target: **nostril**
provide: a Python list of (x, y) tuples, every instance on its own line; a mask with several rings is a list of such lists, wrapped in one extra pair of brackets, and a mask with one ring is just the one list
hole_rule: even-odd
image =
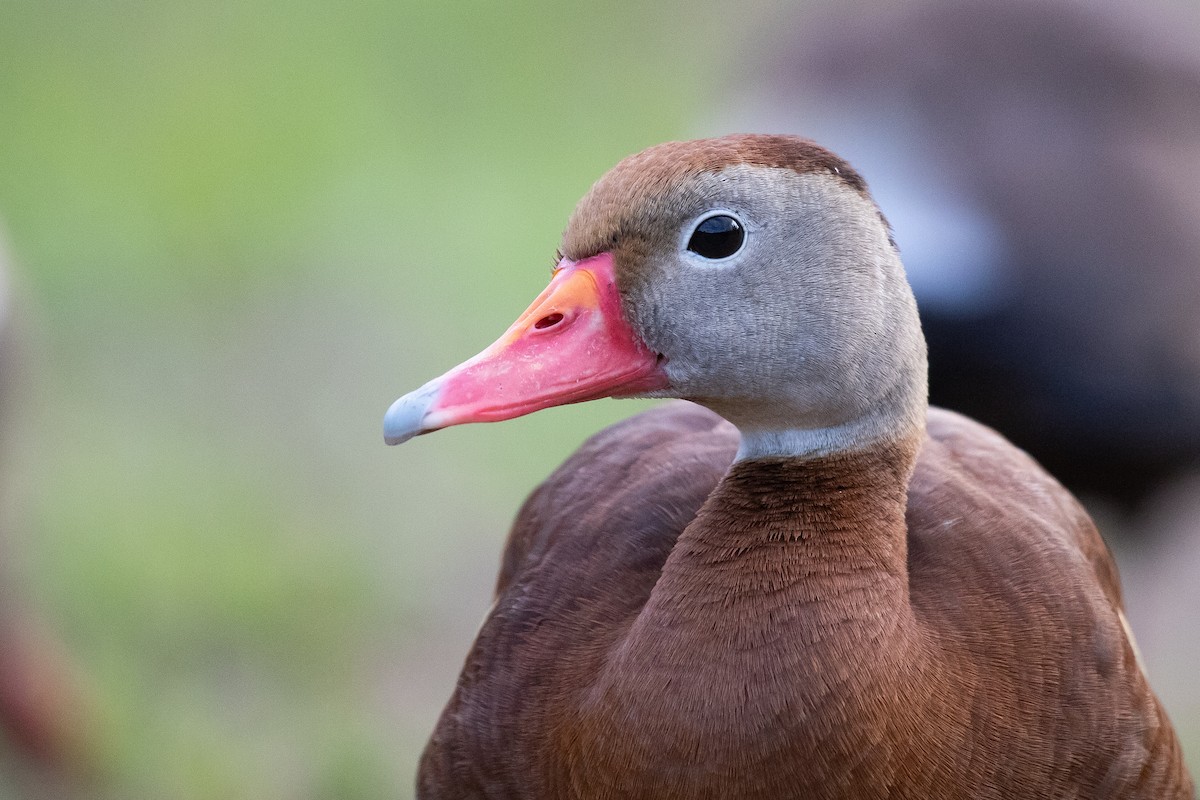
[(562, 313), (555, 312), (540, 319), (535, 323), (534, 328), (539, 330), (551, 327), (560, 323), (564, 317)]

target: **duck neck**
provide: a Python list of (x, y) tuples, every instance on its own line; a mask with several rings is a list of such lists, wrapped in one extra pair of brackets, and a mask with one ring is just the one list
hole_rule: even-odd
[(918, 447), (916, 436), (878, 444), (866, 449), (806, 457), (745, 459), (735, 462), (690, 526), (682, 533), (665, 565), (647, 613), (712, 622), (714, 602), (727, 609), (740, 605), (735, 635), (741, 635), (758, 620), (765, 626), (780, 623), (776, 610), (790, 618), (800, 618), (816, 634), (829, 633), (833, 626), (873, 636), (872, 627), (896, 621), (889, 612), (908, 612), (906, 493)]
[[(598, 755), (622, 768), (614, 772), (574, 775), (574, 785), (614, 783), (613, 796), (699, 796), (701, 789), (671, 781), (710, 774), (743, 774), (745, 763), (768, 763), (782, 753), (825, 752), (831, 761), (805, 765), (813, 793), (840, 780), (837, 766), (861, 758), (864, 746), (876, 747), (879, 727), (898, 713), (897, 704), (920, 702), (896, 688), (907, 685), (922, 645), (908, 599), (905, 511), (906, 493), (919, 438), (812, 458), (766, 458), (737, 461), (675, 543), (649, 599), (621, 641), (609, 651), (606, 666), (579, 704), (580, 724), (571, 730), (578, 763), (588, 764)], [(765, 785), (755, 792), (739, 784), (724, 796), (778, 797), (782, 787)], [(656, 787), (643, 795), (633, 793), (633, 784)], [(710, 772), (695, 771), (696, 763), (708, 764)]]

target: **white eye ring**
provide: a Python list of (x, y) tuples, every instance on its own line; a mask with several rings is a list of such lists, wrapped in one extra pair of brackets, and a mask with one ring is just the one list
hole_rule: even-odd
[(714, 209), (704, 213), (683, 229), (681, 236), (681, 249), (698, 261), (705, 264), (721, 264), (734, 258), (744, 250), (749, 236), (749, 227), (738, 214), (726, 209)]

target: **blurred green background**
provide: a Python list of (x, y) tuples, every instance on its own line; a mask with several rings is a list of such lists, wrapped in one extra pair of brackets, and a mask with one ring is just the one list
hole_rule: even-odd
[(613, 401), (551, 411), (507, 425), (461, 428), (390, 450), (381, 441), (381, 417), (391, 400), (491, 342), (545, 284), (559, 234), (575, 201), (616, 159), (658, 141), (688, 136), (746, 30), (712, 1), (608, 4), (212, 1), (203, 3), (9, 0), (0, 4), (0, 212), (13, 262), (23, 343), (6, 491), (15, 509), (2, 556), (12, 576), (76, 661), (98, 703), (103, 780), (113, 798), (340, 798), (409, 796), (417, 758), (487, 605), (506, 528), (523, 496), (585, 436), (637, 407)]
[[(13, 262), (22, 351), (7, 435), (5, 570), (76, 663), (95, 705), (101, 798), (368, 798), (409, 796), (418, 757), (488, 603), (506, 527), (524, 495), (587, 435), (641, 406), (614, 401), (557, 409), (501, 425), (457, 428), (389, 450), (381, 442), (381, 417), (392, 400), (490, 343), (545, 284), (559, 234), (576, 199), (620, 157), (662, 140), (692, 136), (730, 86), (736, 54), (765, 6), (730, 8), (714, 1), (610, 4), (209, 1), (207, 3), (4, 0), (0, 3), (0, 217)], [(19, 796), (21, 780), (0, 775), (0, 797)]]

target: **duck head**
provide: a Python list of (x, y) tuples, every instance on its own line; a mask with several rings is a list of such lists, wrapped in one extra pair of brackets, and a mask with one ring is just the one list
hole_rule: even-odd
[(739, 458), (824, 454), (917, 434), (923, 426), (927, 406), (925, 348), (914, 301), (886, 223), (859, 176), (845, 161), (808, 140), (787, 136), (743, 135), (658, 145), (622, 161), (593, 186), (574, 210), (560, 245), (561, 257), (549, 286), (498, 341), (478, 355), (392, 404), (383, 423), (389, 445), (457, 423), (508, 419), (551, 406), (609, 396), (678, 397), (708, 406), (738, 427), (743, 437)]

